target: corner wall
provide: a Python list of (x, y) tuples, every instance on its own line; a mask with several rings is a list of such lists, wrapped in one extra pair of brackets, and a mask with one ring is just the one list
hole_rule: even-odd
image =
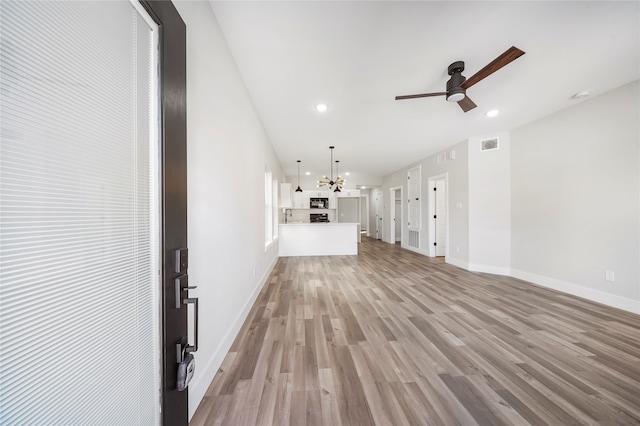
[(189, 386), (189, 411), (191, 417), (197, 408), (277, 259), (278, 243), (265, 252), (264, 185), (265, 166), (280, 183), (285, 180), (280, 165), (254, 108), (208, 1), (173, 1), (187, 27), (188, 223), (189, 267), (190, 284), (199, 287), (189, 293), (200, 300), (199, 349), (195, 354), (197, 366), (195, 375)]
[[(639, 85), (637, 81), (512, 131), (511, 135), (512, 217), (512, 274), (516, 277), (640, 314), (640, 106)], [(605, 280), (605, 271), (615, 272), (615, 282)]]
[[(500, 132), (480, 137), (471, 137), (469, 141), (469, 270), (504, 275), (510, 275), (511, 259), (511, 201), (510, 136), (509, 132)], [(482, 151), (482, 140), (498, 137), (498, 149)]]

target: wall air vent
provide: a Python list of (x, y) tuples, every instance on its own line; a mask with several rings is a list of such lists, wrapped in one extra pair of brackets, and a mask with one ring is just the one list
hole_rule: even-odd
[(481, 142), (481, 150), (484, 151), (493, 150), (498, 149), (499, 145), (498, 142), (498, 138), (493, 138), (489, 139), (483, 140)]
[(418, 231), (410, 230), (408, 231), (409, 241), (409, 246), (415, 248), (419, 248), (419, 242), (420, 232)]

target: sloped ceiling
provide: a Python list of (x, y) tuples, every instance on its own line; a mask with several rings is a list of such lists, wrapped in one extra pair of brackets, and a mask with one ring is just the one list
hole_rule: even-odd
[[(588, 89), (592, 97), (640, 78), (640, 2), (597, 2), (589, 1), (553, 2), (321, 1), (210, 2), (256, 108), (287, 175), (296, 176), (296, 160), (302, 160), (301, 170), (318, 177), (329, 172), (329, 145), (334, 145), (341, 172), (350, 172), (349, 187), (367, 184), (415, 161), (434, 154), (467, 138), (515, 128), (585, 100), (571, 99), (574, 94)], [(467, 94), (479, 107), (467, 113), (442, 97), (395, 101), (395, 95), (445, 91), (448, 64), (462, 59), (466, 64), (464, 75), (469, 77), (512, 45), (524, 50), (526, 54), (469, 89)], [(497, 108), (501, 114), (491, 120), (483, 114)], [(325, 114), (314, 110), (317, 103), (329, 105)]]

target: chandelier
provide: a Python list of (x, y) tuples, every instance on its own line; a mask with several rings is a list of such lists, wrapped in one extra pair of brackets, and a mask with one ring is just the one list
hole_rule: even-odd
[[(328, 186), (329, 190), (333, 190), (335, 192), (341, 192), (342, 188), (346, 182), (346, 180), (342, 179), (339, 175), (337, 176), (335, 182), (333, 176), (333, 152), (334, 146), (330, 146), (331, 153), (330, 170), (330, 176), (323, 176), (324, 179), (318, 180), (318, 184), (317, 187), (319, 188), (324, 186)], [(336, 161), (336, 176), (338, 173), (338, 165), (339, 161)]]

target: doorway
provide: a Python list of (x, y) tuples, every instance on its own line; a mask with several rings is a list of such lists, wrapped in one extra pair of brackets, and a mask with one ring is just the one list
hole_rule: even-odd
[(361, 232), (366, 236), (371, 236), (370, 231), (369, 220), (369, 198), (368, 194), (360, 195), (360, 214)]
[(379, 240), (382, 239), (383, 233), (383, 207), (382, 192), (378, 189), (375, 194), (375, 226), (376, 224), (375, 231), (375, 238)]
[(435, 176), (428, 178), (429, 204), (429, 256), (434, 257), (447, 257), (448, 251), (449, 220), (448, 215), (448, 173)]
[(403, 219), (402, 186), (396, 187), (390, 189), (390, 243), (395, 244), (402, 243), (403, 227)]

